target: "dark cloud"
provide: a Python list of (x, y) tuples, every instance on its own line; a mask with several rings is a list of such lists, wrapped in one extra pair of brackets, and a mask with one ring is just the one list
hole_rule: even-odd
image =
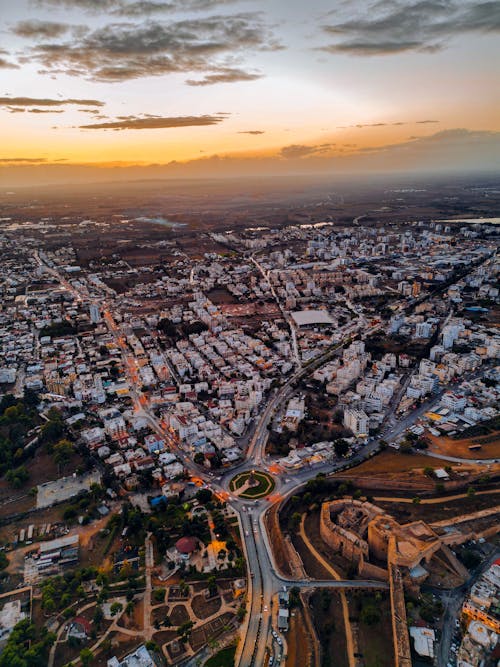
[(129, 2), (125, 0), (36, 0), (36, 4), (40, 6), (52, 6), (70, 9), (74, 8), (96, 13), (110, 12), (122, 16), (132, 17), (149, 15), (157, 13), (195, 11), (210, 10), (224, 5), (233, 4), (237, 0), (177, 0), (177, 2), (166, 2), (151, 0), (140, 0)]
[(6, 51), (4, 49), (0, 49), (0, 69), (17, 69), (20, 67), (16, 64), (11, 62), (4, 57), (5, 56), (9, 57), (10, 54)]
[(80, 35), (74, 35), (71, 40), (46, 40), (32, 46), (24, 57), (26, 62), (35, 60), (43, 66), (42, 72), (51, 74), (60, 73), (88, 78), (93, 80), (114, 82), (172, 73), (201, 73), (204, 77), (199, 80), (189, 78), (190, 85), (207, 85), (214, 83), (257, 79), (261, 74), (248, 72), (240, 67), (240, 61), (244, 53), (282, 48), (271, 32), (263, 23), (260, 15), (253, 13), (236, 14), (194, 18), (167, 23), (149, 20), (141, 23), (113, 23)]
[(4, 106), (29, 107), (48, 107), (68, 105), (76, 105), (102, 107), (104, 103), (98, 100), (84, 99), (61, 99), (41, 98), (19, 97), (0, 97), (0, 107)]
[(328, 152), (333, 148), (335, 144), (325, 143), (326, 144), (312, 145), (307, 145), (293, 144), (282, 148), (279, 154), (281, 158), (292, 159), (301, 158)]
[(14, 157), (12, 158), (6, 157), (8, 158), (0, 158), (0, 163), (38, 163), (47, 162), (47, 158), (18, 158)]
[(348, 129), (353, 128), (357, 129), (378, 127), (395, 126), (399, 126), (415, 124), (425, 124), (438, 123), (441, 121), (435, 120), (419, 120), (417, 121), (401, 121), (389, 123), (381, 122), (372, 123), (364, 124), (358, 124), (347, 126), (338, 126), (337, 130), (338, 129)]
[(259, 135), (261, 135), (265, 133), (265, 131), (259, 130), (247, 130), (245, 131), (239, 131), (238, 134)]
[(67, 24), (55, 22), (36, 20), (26, 20), (17, 23), (13, 29), (13, 31), (16, 35), (27, 38), (47, 38), (51, 39), (61, 36), (67, 32), (69, 28)]
[(203, 86), (212, 85), (220, 83), (231, 83), (245, 81), (252, 81), (261, 78), (263, 74), (249, 72), (239, 69), (222, 68), (216, 72), (206, 75), (201, 79), (196, 80), (190, 79), (186, 80), (186, 84), (190, 86)]
[(323, 30), (334, 40), (320, 49), (332, 53), (342, 53), (365, 56), (394, 54), (408, 51), (433, 52), (442, 49), (450, 38), (469, 33), (492, 33), (500, 31), (500, 2), (493, 0), (484, 2), (451, 0), (419, 0), (409, 3), (402, 0), (383, 1), (363, 5), (358, 16), (344, 20), (339, 16), (338, 22), (323, 26)]
[(61, 114), (59, 113), (64, 113), (64, 109), (47, 109), (29, 108), (31, 109), (27, 109), (28, 113), (43, 114), (52, 114), (56, 113)]
[(204, 115), (202, 116), (160, 117), (123, 117), (119, 120), (101, 123), (97, 123), (80, 126), (80, 129), (97, 130), (134, 130), (155, 129), (176, 128), (198, 126), (207, 126), (219, 124), (225, 119), (225, 115)]
[(116, 0), (35, 0), (35, 4), (42, 6), (51, 6), (82, 9), (92, 11), (106, 11), (111, 9), (116, 6), (122, 4)]

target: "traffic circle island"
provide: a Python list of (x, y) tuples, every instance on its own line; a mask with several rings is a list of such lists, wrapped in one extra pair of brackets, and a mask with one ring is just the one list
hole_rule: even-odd
[(264, 472), (255, 470), (240, 472), (232, 478), (229, 485), (230, 491), (241, 498), (252, 500), (262, 498), (270, 494), (275, 489), (275, 482), (272, 476)]

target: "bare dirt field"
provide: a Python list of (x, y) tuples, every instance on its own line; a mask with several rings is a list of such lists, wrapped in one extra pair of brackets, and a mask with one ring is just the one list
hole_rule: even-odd
[(295, 608), (290, 615), (290, 628), (287, 637), (288, 656), (286, 664), (290, 667), (312, 667), (312, 652), (309, 647), (311, 641), (304, 618), (304, 612), (300, 609)]
[(310, 599), (311, 611), (315, 628), (318, 635), (320, 645), (321, 667), (348, 667), (348, 661), (344, 622), (340, 597), (338, 593), (332, 590), (322, 589), (314, 592)]
[[(358, 625), (358, 649), (365, 667), (394, 667), (394, 653), (392, 633), (391, 610), (389, 595), (378, 593), (371, 595), (361, 593), (357, 595), (349, 594), (349, 603), (350, 613)], [(360, 612), (365, 605), (373, 604), (380, 613), (380, 620), (372, 625), (364, 622)]]
[(496, 494), (476, 495), (455, 500), (448, 500), (444, 497), (442, 503), (430, 504), (418, 504), (376, 501), (377, 505), (395, 517), (400, 523), (407, 523), (420, 519), (430, 523), (465, 515), (492, 507), (497, 507), (500, 503), (500, 491)]
[[(462, 439), (456, 439), (445, 437), (436, 437), (427, 433), (427, 438), (429, 442), (429, 451), (444, 455), (467, 459), (474, 459), (478, 460), (485, 459), (500, 459), (500, 432), (496, 432), (488, 435), (478, 437)], [(468, 447), (481, 445), (481, 449), (471, 450)]]
[[(425, 474), (425, 468), (439, 469), (448, 465), (448, 461), (421, 454), (403, 454), (390, 451), (384, 451), (379, 454), (348, 471), (335, 474), (331, 477), (340, 480), (351, 480), (359, 487), (377, 495), (389, 490), (419, 494), (425, 494), (434, 493), (436, 488), (436, 479)], [(451, 464), (453, 471), (450, 477), (450, 481), (444, 485), (447, 490), (458, 490), (466, 487), (485, 475), (493, 476), (500, 473), (500, 464), (492, 464), (487, 470), (484, 465), (477, 465), (472, 462), (468, 464)]]
[(30, 495), (30, 489), (40, 484), (57, 478), (77, 469), (82, 462), (81, 458), (76, 452), (66, 466), (61, 471), (50, 455), (46, 453), (43, 449), (38, 449), (33, 458), (25, 464), (29, 474), (29, 478), (21, 489), (13, 489), (11, 485), (4, 479), (0, 479), (0, 518), (27, 511), (35, 507), (36, 501), (36, 495)]
[(216, 613), (221, 607), (222, 602), (220, 596), (217, 596), (208, 600), (206, 599), (204, 594), (194, 596), (191, 603), (194, 614), (200, 619), (205, 619)]

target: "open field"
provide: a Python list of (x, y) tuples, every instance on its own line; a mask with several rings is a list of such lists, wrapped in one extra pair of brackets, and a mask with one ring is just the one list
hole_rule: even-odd
[(206, 662), (204, 667), (233, 667), (236, 649), (235, 645), (223, 649), (213, 656)]
[(497, 494), (476, 495), (455, 500), (450, 500), (443, 498), (441, 503), (431, 504), (421, 504), (390, 502), (376, 500), (377, 505), (395, 517), (400, 523), (407, 523), (418, 520), (423, 520), (427, 522), (432, 522), (444, 520), (468, 514), (500, 505), (500, 490)]
[(310, 599), (310, 604), (313, 621), (319, 639), (321, 660), (321, 667), (348, 667), (348, 661), (344, 622), (340, 594), (334, 590), (322, 589), (314, 592)]
[[(455, 439), (447, 437), (436, 437), (430, 434), (426, 436), (429, 442), (429, 451), (444, 455), (467, 459), (473, 459), (477, 460), (486, 459), (500, 459), (500, 432), (496, 431), (494, 433), (478, 437), (459, 439)], [(481, 449), (474, 450), (470, 450), (469, 446), (481, 445)]]
[(51, 456), (44, 451), (44, 449), (38, 449), (33, 458), (24, 464), (30, 476), (21, 489), (14, 489), (4, 478), (0, 479), (0, 518), (27, 511), (34, 508), (36, 504), (36, 495), (30, 495), (30, 490), (34, 487), (45, 482), (56, 479), (77, 469), (82, 463), (82, 459), (76, 451), (62, 471), (58, 467)]
[[(369, 595), (365, 593), (357, 595), (349, 595), (349, 606), (353, 617), (358, 626), (358, 650), (362, 658), (362, 663), (367, 667), (394, 667), (394, 653), (392, 633), (391, 610), (389, 595), (380, 593)], [(363, 606), (372, 605), (380, 612), (380, 620), (373, 624), (364, 623), (361, 613)]]
[[(430, 494), (436, 491), (436, 479), (425, 474), (424, 470), (428, 468), (435, 469), (447, 467), (448, 461), (421, 454), (403, 454), (390, 451), (384, 451), (350, 470), (332, 475), (332, 479), (345, 480), (352, 480), (357, 486), (368, 491), (374, 495), (382, 495), (389, 490), (419, 494)], [(458, 492), (486, 475), (493, 477), (500, 473), (500, 464), (493, 464), (486, 469), (484, 465), (478, 465), (471, 461), (470, 464), (451, 464), (450, 480), (445, 483), (446, 490)]]
[(288, 667), (312, 667), (312, 653), (309, 648), (310, 640), (302, 609), (297, 608), (291, 611), (290, 618), (290, 628), (287, 637), (288, 657), (286, 663)]

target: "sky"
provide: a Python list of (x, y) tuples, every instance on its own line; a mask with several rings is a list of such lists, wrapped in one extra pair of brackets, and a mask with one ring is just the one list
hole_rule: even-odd
[(48, 167), (60, 175), (85, 165), (86, 170), (139, 167), (147, 171), (187, 175), (340, 170), (347, 171), (434, 169), (494, 170), (500, 166), (499, 66), (500, 2), (463, 0), (143, 0), (0, 0), (0, 180), (12, 173), (48, 173)]

